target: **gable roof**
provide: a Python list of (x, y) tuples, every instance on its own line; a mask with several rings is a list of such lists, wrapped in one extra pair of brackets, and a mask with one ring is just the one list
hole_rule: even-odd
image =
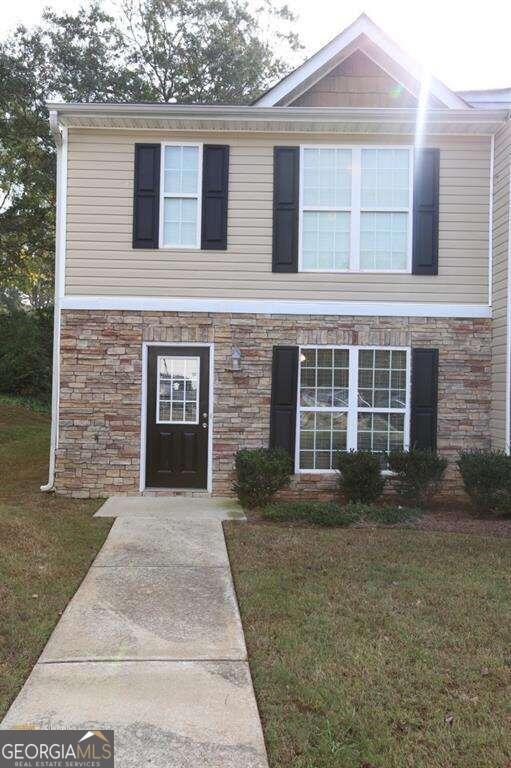
[(511, 87), (504, 88), (464, 91), (458, 92), (470, 105), (476, 108), (488, 108), (511, 107)]
[[(365, 37), (417, 81), (421, 82), (422, 72), (421, 65), (412, 59), (377, 26), (366, 14), (362, 14), (355, 21), (320, 50), (276, 84), (254, 102), (255, 106), (273, 106), (280, 103), (292, 94), (304, 83), (320, 71), (328, 72), (328, 66), (331, 61), (334, 66), (343, 50), (349, 46), (356, 47), (358, 38)], [(440, 81), (435, 78), (431, 77), (429, 84), (429, 93), (445, 106), (454, 109), (471, 109), (470, 105), (459, 95), (452, 91)]]

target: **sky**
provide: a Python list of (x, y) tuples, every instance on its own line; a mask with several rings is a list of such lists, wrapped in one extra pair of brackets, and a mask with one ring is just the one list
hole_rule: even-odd
[[(298, 16), (297, 31), (305, 45), (305, 54), (312, 54), (354, 20), (360, 13), (365, 12), (397, 43), (410, 55), (429, 66), (431, 72), (453, 90), (460, 90), (511, 87), (511, 3), (507, 0), (471, 0), (427, 0), (419, 3), (415, 0), (302, 0), (288, 0), (288, 5)], [(49, 5), (57, 10), (77, 10), (81, 0), (50, 0), (46, 3), (39, 0), (2, 0), (0, 19), (0, 37), (4, 37), (17, 23), (31, 24), (37, 22), (44, 7)]]

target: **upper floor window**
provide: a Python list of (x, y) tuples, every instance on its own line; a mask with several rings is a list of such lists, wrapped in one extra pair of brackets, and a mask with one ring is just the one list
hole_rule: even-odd
[(412, 155), (410, 148), (352, 147), (305, 147), (301, 147), (300, 218), (300, 269), (304, 271), (376, 271), (409, 272), (411, 267)]
[(162, 163), (161, 238), (162, 247), (189, 248), (200, 248), (201, 213), (201, 181), (202, 149), (200, 145), (186, 144), (164, 144), (162, 148)]

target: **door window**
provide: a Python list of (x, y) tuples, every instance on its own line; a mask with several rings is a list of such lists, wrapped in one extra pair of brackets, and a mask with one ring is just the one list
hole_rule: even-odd
[(157, 401), (156, 405), (157, 423), (162, 424), (198, 424), (199, 409), (198, 404), (199, 393), (200, 357), (166, 356), (157, 357)]

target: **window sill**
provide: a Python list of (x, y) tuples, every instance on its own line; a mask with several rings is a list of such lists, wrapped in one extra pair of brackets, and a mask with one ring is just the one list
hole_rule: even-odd
[[(293, 474), (318, 475), (332, 475), (339, 474), (339, 470), (331, 469), (306, 469), (296, 468)], [(396, 476), (395, 472), (391, 470), (382, 470), (382, 476), (391, 478)]]
[(331, 274), (344, 274), (363, 275), (367, 274), (384, 275), (412, 275), (412, 271), (410, 269), (404, 270), (352, 270), (348, 269), (344, 270), (328, 269), (312, 269), (299, 268), (297, 272), (306, 274), (308, 273)]

